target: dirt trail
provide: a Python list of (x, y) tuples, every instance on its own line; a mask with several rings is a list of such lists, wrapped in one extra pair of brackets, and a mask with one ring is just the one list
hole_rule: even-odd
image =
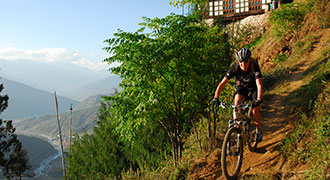
[[(280, 85), (273, 90), (274, 93), (270, 93), (268, 100), (263, 107), (261, 112), (263, 117), (262, 124), (264, 136), (264, 140), (260, 144), (257, 152), (249, 152), (246, 148), (244, 155), (243, 165), (241, 172), (245, 178), (252, 174), (280, 174), (285, 173), (282, 168), (285, 162), (286, 161), (280, 157), (279, 148), (281, 143), (288, 133), (293, 130), (293, 121), (296, 117), (285, 109), (285, 98), (291, 93), (308, 82), (311, 77), (304, 77), (303, 73), (311, 67), (319, 56), (322, 50), (327, 43), (329, 43), (330, 37), (330, 29), (327, 29), (320, 34), (320, 40), (314, 44), (312, 52), (298, 63), (291, 68), (291, 71), (289, 76), (285, 83)], [(304, 169), (303, 165), (300, 169), (296, 168), (297, 172)]]
[(307, 70), (311, 63), (311, 61), (304, 60), (295, 66), (294, 70), (286, 81), (285, 85), (281, 85), (280, 89), (281, 88), (286, 87), (282, 90), (276, 90), (277, 92), (270, 95), (269, 100), (264, 104), (266, 104), (262, 109), (261, 113), (263, 118), (262, 121), (262, 126), (264, 135), (264, 139), (258, 146), (257, 152), (249, 152), (246, 148), (244, 155), (244, 161), (241, 172), (246, 175), (253, 174), (275, 174), (280, 171), (284, 163), (284, 159), (280, 159), (279, 147), (286, 136), (293, 128), (293, 121), (294, 117), (285, 107), (285, 98), (291, 93), (298, 88), (306, 83), (301, 75)]
[[(318, 34), (319, 40), (313, 46), (312, 50), (306, 55), (289, 68), (292, 69), (286, 79), (271, 91), (267, 93), (267, 99), (263, 104), (261, 112), (262, 114), (262, 125), (264, 137), (263, 141), (258, 146), (257, 152), (250, 152), (245, 146), (243, 163), (240, 175), (240, 179), (245, 179), (250, 177), (253, 175), (267, 174), (278, 176), (274, 179), (280, 178), (282, 174), (286, 174), (284, 166), (286, 162), (286, 160), (280, 156), (280, 151), (281, 143), (289, 132), (294, 130), (294, 121), (297, 117), (285, 108), (285, 100), (288, 95), (296, 90), (300, 87), (308, 83), (311, 77), (302, 75), (302, 74), (317, 63), (315, 62), (324, 48), (329, 45), (330, 39), (330, 29), (328, 28)], [(195, 162), (192, 168), (192, 172), (195, 172), (187, 179), (212, 180), (221, 180), (225, 178), (221, 174), (220, 156), (221, 157), (220, 149), (218, 149), (204, 159), (199, 160), (199, 162)], [(298, 172), (298, 174), (307, 167), (302, 166), (296, 168), (294, 173)]]

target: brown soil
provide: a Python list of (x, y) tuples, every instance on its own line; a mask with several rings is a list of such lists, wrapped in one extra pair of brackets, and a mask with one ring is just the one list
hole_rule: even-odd
[[(255, 152), (250, 152), (245, 146), (243, 158), (244, 157), (240, 175), (240, 179), (245, 179), (255, 175), (265, 174), (274, 179), (280, 179), (286, 175), (298, 179), (303, 173), (307, 166), (308, 165), (298, 165), (294, 168), (289, 165), (284, 157), (280, 153), (280, 147), (287, 134), (294, 130), (294, 122), (297, 118), (294, 112), (290, 112), (285, 106), (285, 100), (288, 95), (303, 85), (306, 84), (311, 77), (304, 77), (303, 73), (316, 63), (315, 62), (323, 50), (329, 46), (330, 38), (330, 28), (323, 30), (316, 34), (319, 39), (313, 46), (312, 50), (292, 66), (288, 78), (276, 87), (270, 92), (267, 93), (268, 98), (264, 103), (261, 111), (263, 119), (262, 119), (264, 139), (258, 146), (258, 150)], [(221, 159), (221, 149), (217, 149), (207, 157), (196, 161), (190, 169), (189, 179), (207, 180), (224, 179), (222, 175), (220, 159)]]

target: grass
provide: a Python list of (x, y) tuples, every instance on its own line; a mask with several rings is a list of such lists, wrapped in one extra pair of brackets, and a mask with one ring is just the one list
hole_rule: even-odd
[(251, 43), (245, 46), (245, 48), (249, 48), (250, 49), (255, 46), (261, 43), (265, 38), (265, 36), (261, 36), (261, 37), (254, 39), (256, 40)]
[(314, 76), (311, 81), (290, 94), (286, 100), (287, 105), (295, 108), (299, 115), (297, 119), (294, 132), (287, 136), (283, 143), (281, 151), (290, 161), (292, 168), (298, 164), (304, 164), (308, 163), (308, 173), (304, 173), (304, 179), (321, 179), (330, 175), (330, 110), (330, 54), (327, 48), (318, 60), (318, 63), (308, 70), (305, 75)]
[(284, 62), (288, 59), (289, 55), (287, 54), (278, 54), (275, 58), (274, 56), (274, 62), (277, 63), (275, 64)]
[(318, 40), (316, 36), (311, 35), (307, 35), (304, 39), (298, 41), (295, 45), (295, 51), (294, 53), (299, 56), (301, 56), (308, 52), (311, 52), (313, 50), (314, 46), (313, 45), (318, 42), (316, 41)]

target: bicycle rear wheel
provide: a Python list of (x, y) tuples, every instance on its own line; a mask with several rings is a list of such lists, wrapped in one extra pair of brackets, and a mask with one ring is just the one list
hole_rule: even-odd
[(237, 179), (239, 173), (241, 168), (243, 157), (243, 143), (242, 138), (240, 133), (240, 129), (236, 127), (231, 127), (227, 132), (224, 139), (222, 147), (221, 163), (222, 169), (223, 174), (228, 180)]
[(251, 120), (247, 123), (246, 130), (247, 136), (248, 142), (247, 142), (249, 150), (253, 152), (254, 151), (256, 151), (258, 143), (257, 140), (257, 127), (255, 123)]

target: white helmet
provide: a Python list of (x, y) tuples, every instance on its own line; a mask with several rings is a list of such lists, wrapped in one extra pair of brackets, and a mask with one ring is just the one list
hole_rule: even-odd
[(251, 51), (247, 48), (241, 48), (241, 49), (237, 51), (236, 55), (236, 59), (239, 61), (247, 62), (248, 60), (251, 56)]

